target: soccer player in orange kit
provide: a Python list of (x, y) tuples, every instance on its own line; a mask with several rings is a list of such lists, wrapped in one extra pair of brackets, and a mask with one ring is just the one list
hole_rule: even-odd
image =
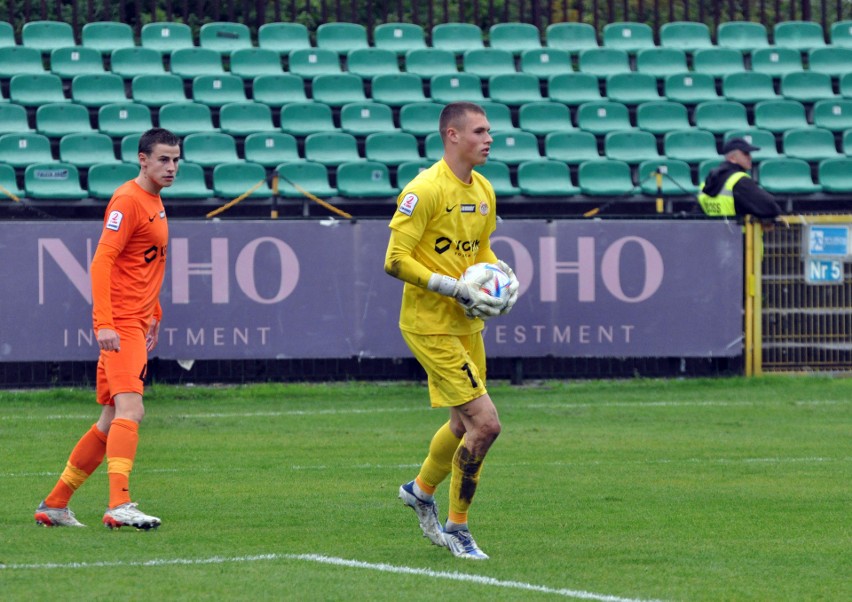
[(159, 297), (165, 271), (168, 240), (168, 225), (160, 191), (174, 182), (180, 155), (180, 139), (167, 129), (155, 128), (142, 133), (138, 149), (140, 175), (117, 188), (106, 209), (102, 233), (91, 266), (94, 329), (100, 351), (97, 369), (97, 401), (102, 407), (99, 419), (76, 444), (56, 485), (34, 512), (36, 523), (46, 526), (83, 526), (68, 507), (71, 496), (107, 457), (109, 503), (102, 522), (109, 528), (128, 526), (146, 530), (159, 527), (161, 520), (140, 511), (129, 495), (129, 480), (137, 449), (139, 425), (144, 415), (143, 387), (147, 366), (147, 353), (156, 347), (162, 314)]

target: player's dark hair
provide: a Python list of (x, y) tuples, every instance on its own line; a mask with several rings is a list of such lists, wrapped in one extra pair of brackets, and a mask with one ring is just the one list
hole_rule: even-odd
[(467, 113), (472, 113), (485, 115), (485, 110), (477, 104), (470, 102), (460, 101), (458, 102), (451, 102), (444, 107), (440, 115), (439, 122), (439, 130), (442, 140), (446, 139), (447, 131), (449, 127), (457, 127), (459, 123), (463, 120)]
[(152, 128), (143, 133), (140, 138), (138, 148), (138, 152), (150, 156), (156, 144), (161, 144), (169, 146), (180, 146), (180, 138), (169, 130), (162, 128)]

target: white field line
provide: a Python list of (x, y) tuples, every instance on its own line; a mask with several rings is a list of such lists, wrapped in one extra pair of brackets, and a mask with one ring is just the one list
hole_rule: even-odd
[(160, 559), (144, 561), (115, 561), (27, 564), (0, 564), (0, 570), (29, 570), (40, 571), (62, 569), (71, 569), (129, 567), (154, 567), (184, 565), (202, 565), (284, 560), (311, 562), (397, 574), (412, 575), (455, 581), (474, 583), (480, 585), (557, 595), (569, 598), (607, 602), (658, 602), (660, 601), (615, 596), (565, 588), (554, 588), (517, 581), (496, 579), (492, 577), (463, 573), (442, 571), (378, 563), (371, 563), (316, 554), (262, 554), (248, 556), (226, 557)]

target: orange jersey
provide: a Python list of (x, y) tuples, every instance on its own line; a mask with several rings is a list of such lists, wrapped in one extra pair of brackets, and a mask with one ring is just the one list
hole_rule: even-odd
[(149, 194), (132, 179), (119, 187), (115, 192), (106, 208), (103, 229), (91, 266), (91, 276), (93, 291), (93, 322), (96, 333), (101, 328), (115, 329), (115, 321), (138, 320), (148, 324), (152, 317), (160, 319), (159, 295), (165, 272), (168, 238), (168, 227), (165, 210), (160, 195)]

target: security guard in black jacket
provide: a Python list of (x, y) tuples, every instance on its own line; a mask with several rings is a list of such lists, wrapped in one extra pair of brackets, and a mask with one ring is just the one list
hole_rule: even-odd
[(746, 171), (752, 168), (751, 152), (761, 150), (741, 138), (732, 138), (724, 144), (722, 150), (725, 160), (708, 174), (698, 196), (698, 201), (705, 214), (716, 217), (730, 217), (749, 214), (763, 220), (772, 220), (783, 212), (772, 195), (758, 186)]

